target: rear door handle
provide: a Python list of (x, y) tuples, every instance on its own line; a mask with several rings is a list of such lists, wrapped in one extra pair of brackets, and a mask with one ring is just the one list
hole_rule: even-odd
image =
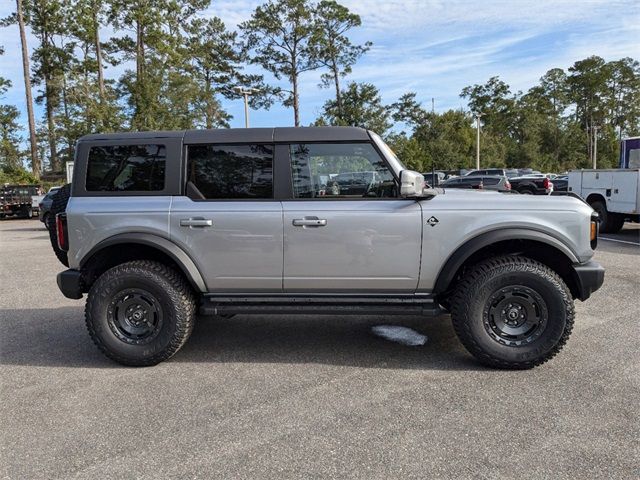
[(316, 217), (306, 217), (302, 219), (294, 219), (291, 223), (295, 226), (299, 226), (306, 227), (304, 226), (315, 227), (321, 227), (327, 225), (327, 219), (319, 219)]
[(213, 226), (213, 222), (211, 219), (197, 218), (190, 218), (186, 219), (180, 219), (180, 227), (209, 227)]

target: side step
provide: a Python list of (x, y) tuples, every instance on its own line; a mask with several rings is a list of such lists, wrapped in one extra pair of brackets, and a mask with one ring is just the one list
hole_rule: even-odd
[(414, 315), (437, 316), (446, 312), (434, 301), (434, 296), (428, 294), (409, 295), (387, 294), (374, 295), (330, 294), (317, 294), (313, 295), (299, 294), (204, 294), (201, 299), (200, 314), (205, 315), (238, 314), (338, 314), (345, 315), (349, 314), (360, 315)]

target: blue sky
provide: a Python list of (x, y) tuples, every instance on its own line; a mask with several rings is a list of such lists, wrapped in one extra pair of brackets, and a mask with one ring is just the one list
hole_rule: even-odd
[[(416, 91), (419, 99), (429, 108), (434, 97), (436, 111), (466, 106), (458, 94), (465, 86), (486, 81), (491, 76), (498, 75), (512, 86), (513, 91), (529, 89), (548, 69), (556, 67), (567, 68), (574, 62), (590, 55), (599, 55), (608, 60), (629, 56), (640, 60), (640, 2), (636, 0), (512, 0), (487, 0), (475, 2), (451, 0), (341, 0), (343, 4), (362, 17), (363, 26), (352, 34), (355, 42), (373, 41), (374, 47), (357, 64), (347, 81), (371, 82), (380, 89), (384, 102), (391, 103), (405, 92)], [(21, 74), (20, 46), (17, 25), (0, 29), (0, 43), (7, 51), (0, 59), (0, 75), (12, 80), (14, 86), (1, 101), (18, 106), (24, 112), (24, 92)], [(302, 124), (310, 124), (318, 115), (322, 105), (333, 92), (318, 87), (320, 71), (304, 74), (301, 84)], [(230, 29), (249, 17), (253, 9), (262, 2), (245, 0), (214, 0), (204, 15), (221, 17)], [(284, 126), (293, 124), (293, 111), (277, 105), (268, 110), (251, 111), (251, 126)], [(233, 127), (244, 126), (242, 101), (223, 101), (223, 105), (234, 117), (231, 123)], [(14, 11), (16, 4), (7, 0), (0, 4), (0, 18)], [(119, 67), (106, 71), (107, 77), (116, 78), (124, 71)], [(36, 106), (37, 117), (42, 118), (42, 106)], [(36, 44), (35, 39), (28, 37), (31, 48)]]

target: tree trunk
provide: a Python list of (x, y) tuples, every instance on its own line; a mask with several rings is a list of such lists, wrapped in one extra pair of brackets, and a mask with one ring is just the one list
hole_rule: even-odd
[(35, 125), (31, 87), (29, 59), (29, 55), (26, 38), (24, 21), (22, 9), (22, 0), (16, 0), (17, 8), (17, 17), (19, 26), (21, 42), (23, 66), (23, 73), (25, 88), (30, 140), (31, 162), (32, 172), (36, 179), (40, 178), (41, 163), (38, 155)]
[[(50, 154), (50, 167), (52, 171), (56, 172), (61, 169), (57, 154), (57, 142), (55, 129), (54, 110), (54, 95), (53, 80), (51, 72), (52, 63), (50, 54), (52, 43), (49, 38), (49, 26), (47, 20), (47, 16), (43, 13), (43, 21), (41, 43), (41, 47), (43, 51), (43, 56), (42, 60), (44, 73), (45, 93), (47, 124), (47, 132)], [(44, 4), (39, 6), (44, 9)]]
[(293, 98), (294, 120), (294, 124), (296, 127), (300, 127), (299, 110), (298, 85), (298, 76), (295, 71), (292, 76)]
[(134, 119), (133, 124), (134, 128), (141, 129), (142, 126), (146, 124), (146, 117), (143, 111), (143, 97), (142, 93), (144, 86), (144, 69), (143, 65), (144, 61), (143, 38), (143, 30), (139, 20), (136, 23), (136, 87), (135, 102)]
[(98, 19), (98, 5), (96, 2), (93, 9), (93, 20), (95, 28), (95, 35), (94, 40), (95, 46), (95, 50), (97, 65), (97, 72), (99, 92), (100, 98), (100, 102), (103, 103), (105, 99), (105, 91), (103, 71), (102, 57), (102, 53), (100, 41), (100, 34), (99, 30), (100, 26)]
[(334, 76), (334, 80), (336, 92), (336, 103), (338, 111), (338, 116), (341, 121), (343, 117), (343, 110), (339, 79), (339, 69), (334, 58), (332, 68), (332, 72)]

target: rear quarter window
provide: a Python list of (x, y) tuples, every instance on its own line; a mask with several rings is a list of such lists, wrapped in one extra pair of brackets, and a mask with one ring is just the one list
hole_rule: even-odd
[(141, 144), (139, 145), (118, 145), (92, 146), (89, 151), (87, 165), (86, 190), (90, 192), (145, 192), (162, 191), (165, 186), (166, 150), (165, 145), (155, 144)]

